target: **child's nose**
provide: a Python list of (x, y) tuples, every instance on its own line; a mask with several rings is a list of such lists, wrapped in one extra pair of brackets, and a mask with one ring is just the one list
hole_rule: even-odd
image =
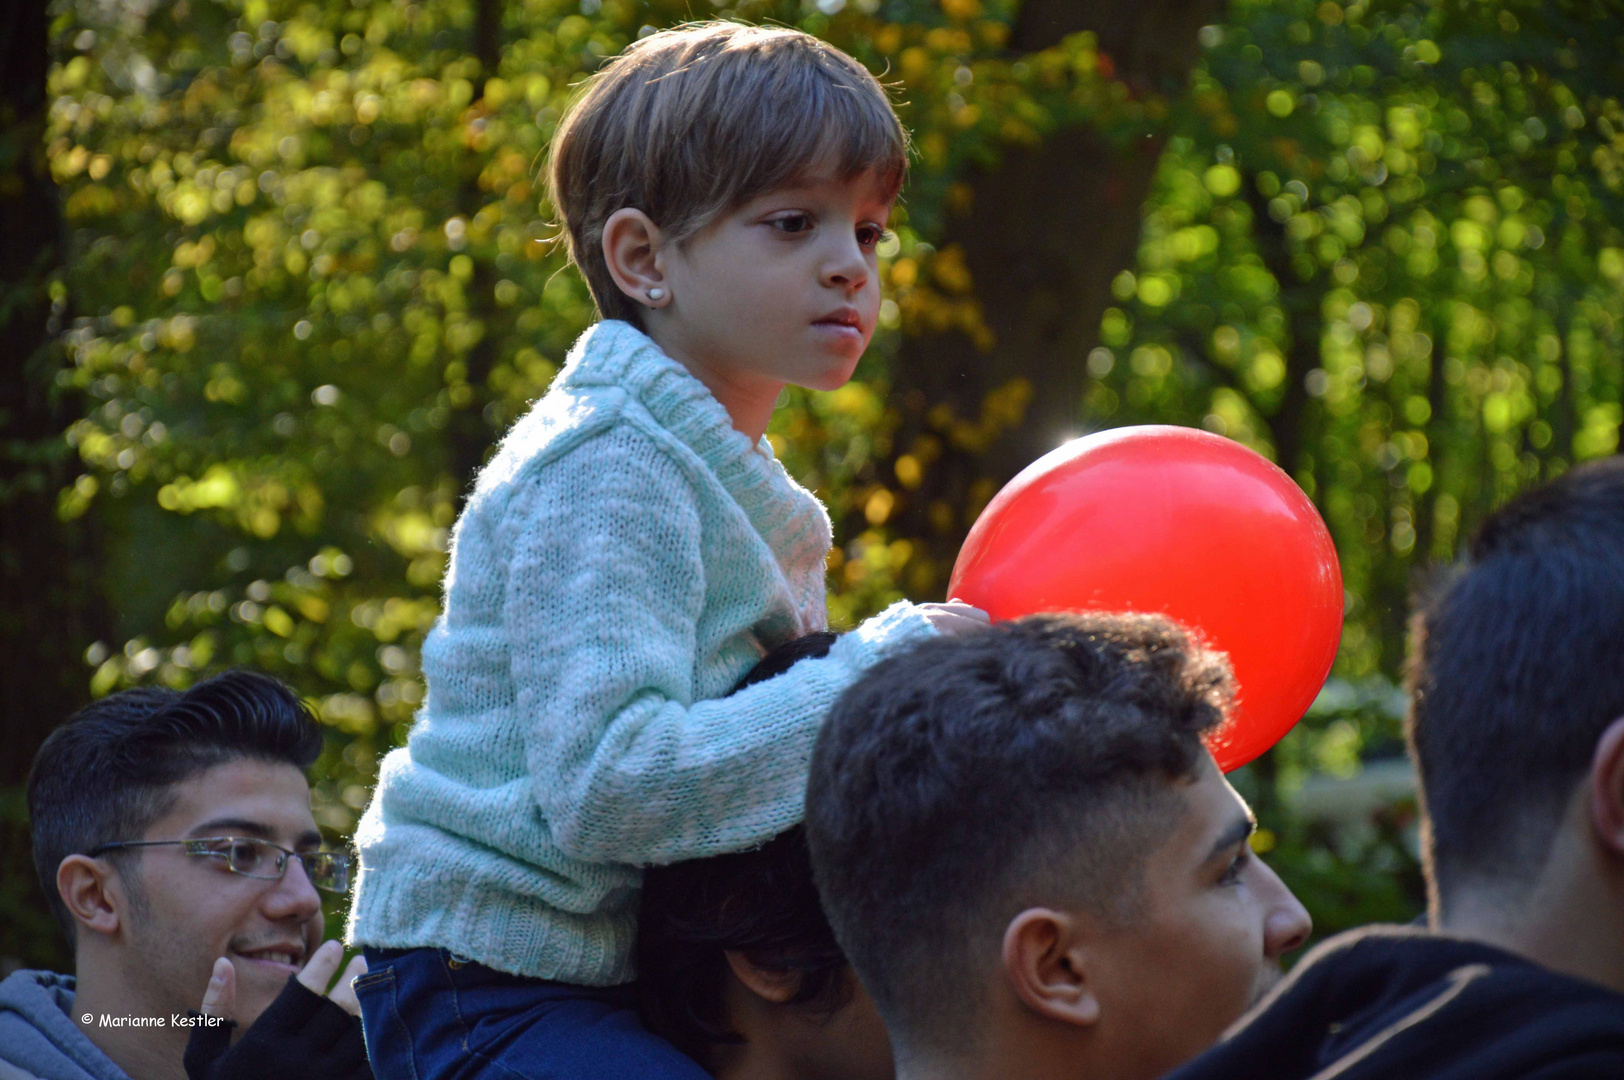
[(842, 251), (825, 266), (823, 274), (823, 282), (826, 286), (840, 288), (853, 292), (866, 285), (870, 273), (867, 261), (859, 247), (854, 242), (848, 251)]

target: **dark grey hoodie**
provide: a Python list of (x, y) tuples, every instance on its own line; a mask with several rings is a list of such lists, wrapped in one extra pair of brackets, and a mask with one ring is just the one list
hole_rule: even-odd
[(12, 1076), (4, 1066), (20, 1069), (24, 1076), (48, 1080), (129, 1080), (129, 1076), (89, 1040), (72, 1017), (75, 995), (75, 978), (44, 971), (18, 970), (0, 982), (0, 1077)]

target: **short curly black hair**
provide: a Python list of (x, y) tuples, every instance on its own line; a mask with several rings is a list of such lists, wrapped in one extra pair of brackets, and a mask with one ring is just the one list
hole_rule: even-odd
[[(743, 953), (760, 968), (796, 973), (799, 985), (788, 1003), (830, 1015), (850, 1001), (850, 968), (820, 905), (802, 827), (795, 826), (755, 849), (649, 868), (643, 884), (637, 946), (640, 1006), (646, 1026), (703, 1064), (709, 1061), (717, 1045), (741, 1041), (728, 1020), (725, 998), (728, 952)], [(790, 641), (771, 652), (742, 679), (735, 691), (779, 675), (800, 660), (824, 656), (835, 641), (834, 633), (816, 633)]]
[(1009, 919), (1032, 905), (1087, 910), (1112, 920), (1131, 920), (1146, 855), (1185, 812), (1172, 782), (1198, 773), (1205, 756), (1201, 737), (1224, 721), (1233, 691), (1228, 662), (1161, 615), (1038, 615), (975, 632), (930, 640), (873, 667), (837, 701), (815, 747), (808, 791), (806, 829), (820, 892), (835, 933), (899, 1044), (919, 1039), (948, 1048), (973, 1037), (987, 973), (996, 962)]

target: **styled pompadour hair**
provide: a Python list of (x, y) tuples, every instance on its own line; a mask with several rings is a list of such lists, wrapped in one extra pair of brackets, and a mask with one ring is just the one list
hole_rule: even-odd
[(213, 766), (242, 757), (286, 764), (305, 770), (313, 764), (322, 750), (321, 727), (295, 692), (276, 677), (239, 669), (207, 679), (184, 691), (145, 686), (112, 694), (82, 709), (46, 739), (31, 766), (27, 792), (33, 859), (44, 893), (71, 944), (75, 926), (56, 889), (56, 874), (62, 859), (87, 852), (100, 844), (135, 839), (173, 803), (173, 786)]
[(680, 243), (731, 209), (825, 167), (848, 179), (874, 169), (892, 198), (901, 188), (906, 171), (907, 137), (881, 84), (855, 59), (799, 30), (711, 21), (658, 32), (634, 43), (588, 79), (554, 134), (548, 179), (551, 201), (566, 226), (570, 256), (583, 274), (601, 315), (642, 326), (640, 307), (617, 288), (602, 253), (603, 226), (613, 213), (627, 207), (643, 210), (671, 241)]

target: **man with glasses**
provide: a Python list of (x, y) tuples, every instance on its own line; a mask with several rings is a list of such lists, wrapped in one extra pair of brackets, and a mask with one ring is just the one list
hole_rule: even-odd
[(34, 761), (28, 793), (34, 860), (55, 914), (74, 947), (75, 976), (19, 970), (0, 983), (0, 1077), (8, 1066), (47, 1080), (224, 1080), (242, 1076), (368, 1077), (351, 980), (366, 969), (357, 957), (326, 994), (343, 956), (338, 942), (323, 942), (322, 891), (344, 892), (350, 868), (347, 852), (326, 850), (312, 814), (305, 772), (321, 751), (321, 731), (297, 696), (277, 679), (236, 670), (181, 691), (145, 687), (113, 695), (87, 707), (51, 735)]

